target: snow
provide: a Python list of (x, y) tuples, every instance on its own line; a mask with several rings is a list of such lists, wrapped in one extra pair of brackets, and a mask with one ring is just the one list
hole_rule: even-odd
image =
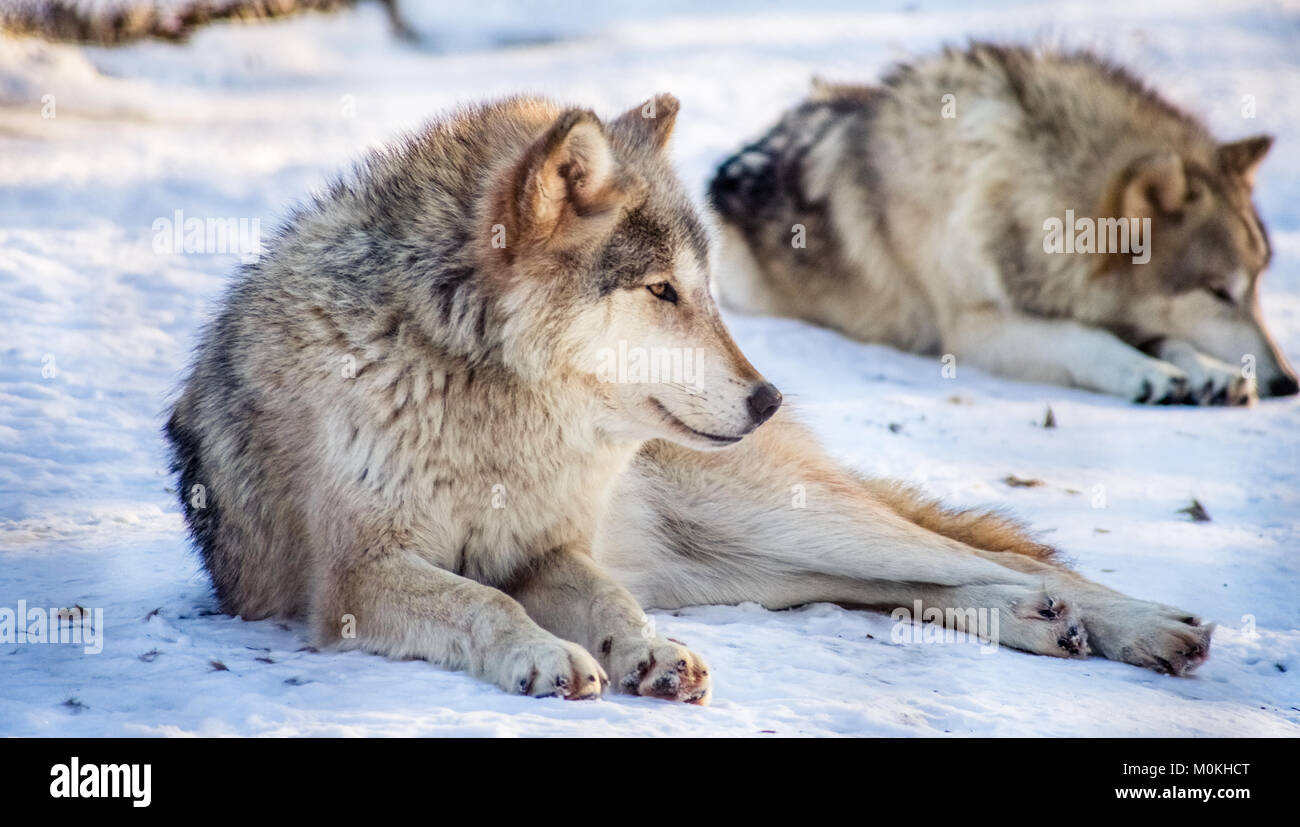
[[(518, 698), (430, 664), (307, 650), (300, 626), (219, 616), (175, 507), (158, 428), (199, 326), (237, 263), (237, 255), (159, 255), (152, 250), (153, 220), (174, 215), (258, 219), (267, 234), (290, 205), (361, 153), (457, 102), (516, 91), (541, 92), (613, 115), (664, 89), (683, 101), (673, 150), (683, 177), (698, 195), (712, 167), (803, 94), (810, 75), (868, 81), (891, 61), (976, 35), (1102, 46), (1229, 138), (1267, 131), (1280, 136), (1257, 192), (1276, 250), (1263, 301), (1273, 332), (1293, 358), (1300, 355), (1300, 57), (1294, 49), (1297, 20), (1271, 2), (1099, 4), (1003, 4), (984, 11), (924, 0), (860, 12), (847, 3), (810, 3), (795, 13), (776, 5), (658, 3), (652, 14), (618, 2), (590, 15), (577, 3), (479, 3), (456, 13), (405, 4), (437, 48), (395, 44), (378, 7), (254, 26), (215, 25), (183, 47), (148, 42), (116, 50), (0, 40), (0, 517), (0, 607), (103, 607), (105, 643), (99, 655), (71, 645), (0, 644), (0, 735), (1221, 735), (1300, 735), (1300, 529), (1300, 400), (1267, 401), (1253, 410), (1145, 409), (1085, 392), (1011, 382), (963, 368), (945, 381), (936, 361), (855, 343), (793, 321), (729, 317), (738, 342), (842, 460), (866, 472), (916, 480), (956, 504), (1008, 506), (1068, 553), (1084, 574), (1133, 595), (1181, 606), (1219, 624), (1210, 661), (1191, 678), (1175, 679), (1106, 660), (1064, 661), (963, 643), (894, 643), (890, 618), (821, 604), (778, 613), (749, 605), (654, 613), (657, 627), (703, 654), (716, 681), (714, 706), (699, 709), (616, 695), (592, 704)], [(1196, 497), (1214, 519), (1196, 524), (1178, 511)], [(1012, 489), (1000, 481), (1008, 474), (1043, 480), (1044, 486)], [(1255, 96), (1257, 118), (1241, 117), (1243, 95)], [(1059, 427), (1040, 427), (1049, 404)]]

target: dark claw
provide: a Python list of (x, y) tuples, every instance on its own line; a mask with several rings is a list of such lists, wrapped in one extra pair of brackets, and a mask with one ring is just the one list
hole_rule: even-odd
[(1149, 400), (1153, 392), (1153, 388), (1149, 380), (1144, 380), (1140, 394), (1133, 400), (1138, 403), (1144, 403)]
[(1191, 400), (1188, 395), (1188, 384), (1186, 378), (1179, 378), (1171, 380), (1170, 391), (1156, 403), (1160, 405), (1165, 405), (1185, 403), (1189, 403), (1194, 404), (1194, 400)]
[(1079, 638), (1079, 631), (1077, 626), (1071, 626), (1067, 630), (1064, 636), (1058, 639), (1058, 646), (1064, 650), (1071, 654), (1080, 654), (1082, 650)]

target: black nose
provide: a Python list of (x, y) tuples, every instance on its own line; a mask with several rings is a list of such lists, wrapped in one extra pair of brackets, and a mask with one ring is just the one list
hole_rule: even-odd
[(762, 382), (747, 399), (748, 406), (755, 425), (759, 425), (771, 418), (779, 408), (782, 402), (782, 395), (775, 386), (767, 382)]
[(1300, 390), (1300, 385), (1295, 377), (1283, 375), (1271, 379), (1268, 386), (1269, 396), (1275, 397), (1296, 395)]

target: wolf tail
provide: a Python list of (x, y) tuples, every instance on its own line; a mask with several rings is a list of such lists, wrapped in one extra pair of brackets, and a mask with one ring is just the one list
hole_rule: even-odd
[(1043, 561), (1052, 561), (1058, 556), (1056, 550), (1035, 540), (1020, 522), (996, 511), (984, 509), (955, 509), (944, 507), (940, 502), (907, 483), (883, 479), (860, 479), (861, 485), (902, 517), (926, 529), (975, 548), (987, 551), (1015, 553)]

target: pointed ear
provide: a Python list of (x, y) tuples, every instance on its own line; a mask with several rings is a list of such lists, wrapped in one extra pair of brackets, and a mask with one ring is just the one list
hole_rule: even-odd
[(1141, 218), (1176, 212), (1182, 205), (1187, 192), (1187, 180), (1182, 160), (1177, 154), (1170, 152), (1160, 152), (1140, 158), (1126, 170), (1120, 202), (1120, 207), (1124, 216)]
[(571, 217), (582, 217), (604, 209), (614, 175), (614, 160), (602, 124), (590, 111), (571, 109), (561, 114), (547, 132), (528, 149), (515, 171), (512, 189), (516, 235), (522, 239), (543, 240), (550, 238), (562, 222)]
[(862, 85), (831, 82), (819, 76), (812, 77), (809, 100), (815, 102), (853, 101), (865, 103), (869, 103), (880, 97), (881, 93), (880, 88)]
[(671, 94), (661, 93), (624, 113), (615, 121), (615, 125), (621, 130), (633, 135), (636, 140), (649, 143), (657, 150), (661, 150), (666, 146), (674, 128), (679, 106), (678, 100)]
[(1234, 175), (1243, 179), (1250, 188), (1254, 186), (1256, 170), (1273, 144), (1274, 138), (1268, 134), (1253, 137), (1220, 145), (1216, 153), (1216, 159), (1222, 171), (1230, 175)]
[(833, 100), (835, 97), (835, 85), (818, 75), (814, 75), (811, 81), (810, 98), (812, 101), (821, 102)]

